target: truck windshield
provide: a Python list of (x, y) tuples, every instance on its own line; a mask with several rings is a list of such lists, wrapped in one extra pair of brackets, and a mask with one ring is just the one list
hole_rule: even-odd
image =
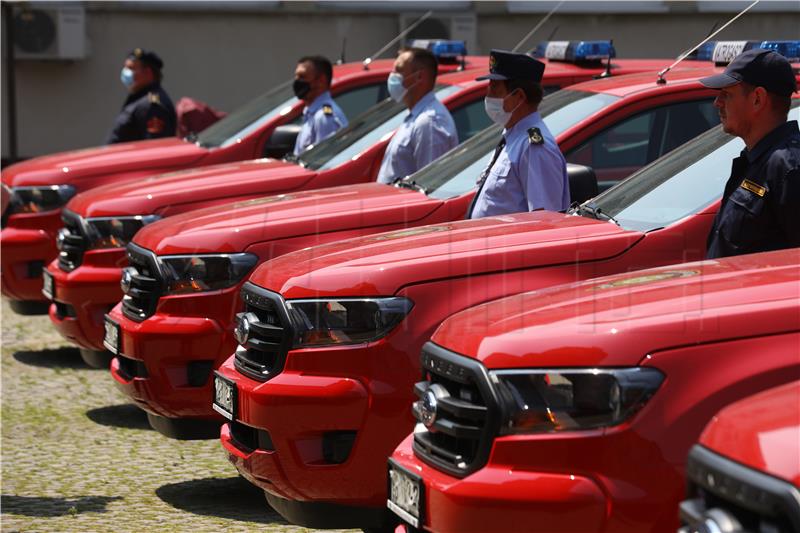
[[(390, 99), (386, 99), (363, 113), (351, 121), (347, 127), (302, 153), (296, 160), (303, 166), (315, 170), (325, 170), (333, 168), (352, 159), (371, 146), (390, 134), (401, 125), (407, 113), (406, 108)], [(435, 88), (436, 96), (440, 101), (458, 91), (460, 87), (448, 85)]]
[[(418, 190), (438, 199), (452, 198), (466, 193), (475, 188), (478, 177), (490, 161), (502, 131), (501, 127), (494, 125), (489, 127), (414, 174), (400, 181), (397, 185)], [(564, 89), (545, 97), (539, 107), (539, 111), (552, 134), (556, 136), (619, 98), (611, 95)]]
[[(615, 221), (623, 228), (640, 231), (650, 231), (665, 227), (687, 216), (699, 212), (720, 199), (729, 174), (731, 162), (744, 148), (744, 142), (723, 132), (721, 126), (717, 126), (640, 170), (621, 183), (574, 210), (580, 215)], [(800, 101), (795, 100), (789, 115), (789, 120), (800, 120)]]
[(266, 122), (278, 114), (286, 115), (294, 105), (299, 102), (295, 97), (292, 90), (292, 82), (288, 81), (259, 96), (248, 103), (238, 108), (219, 121), (213, 124), (198, 134), (196, 141), (200, 146), (207, 148), (225, 147), (248, 135), (262, 126)]

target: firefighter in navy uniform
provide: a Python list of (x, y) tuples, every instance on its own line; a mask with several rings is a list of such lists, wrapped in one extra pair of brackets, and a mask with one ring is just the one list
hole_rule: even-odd
[(723, 73), (700, 80), (705, 86), (721, 90), (715, 101), (724, 131), (744, 139), (746, 148), (733, 162), (731, 174), (726, 184), (720, 209), (714, 221), (708, 240), (707, 258), (714, 258), (788, 248), (800, 247), (800, 134), (797, 121), (787, 121), (792, 95), (797, 89), (795, 77), (790, 63), (781, 55), (771, 50), (753, 49), (740, 54)]
[(176, 112), (170, 97), (161, 86), (163, 62), (154, 52), (136, 48), (127, 56), (119, 78), (128, 90), (129, 94), (123, 105), (108, 139), (107, 144), (174, 136), (176, 132)]

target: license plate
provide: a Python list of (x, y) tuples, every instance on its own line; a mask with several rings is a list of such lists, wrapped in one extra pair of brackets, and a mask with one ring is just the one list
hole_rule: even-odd
[(119, 353), (120, 326), (106, 315), (104, 318), (104, 338), (103, 343), (107, 350), (116, 355)]
[(236, 412), (237, 391), (235, 383), (215, 372), (214, 381), (214, 400), (212, 405), (213, 409), (230, 420), (234, 420)]
[(46, 298), (50, 300), (54, 300), (55, 292), (54, 283), (54, 279), (52, 275), (47, 270), (43, 270), (43, 283), (42, 292)]
[(423, 520), (424, 494), (424, 486), (419, 477), (401, 468), (390, 459), (388, 476), (389, 490), (388, 508), (415, 528), (419, 528)]

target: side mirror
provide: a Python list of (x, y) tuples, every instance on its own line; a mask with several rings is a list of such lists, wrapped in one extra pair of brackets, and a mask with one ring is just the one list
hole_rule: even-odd
[(296, 138), (301, 128), (300, 124), (288, 124), (276, 127), (271, 136), (265, 145), (263, 153), (264, 157), (268, 157), (278, 159), (282, 158), (294, 149)]
[(569, 182), (570, 194), (571, 202), (575, 202), (582, 203), (598, 194), (598, 182), (594, 170), (590, 167), (571, 163), (567, 163), (567, 171)]

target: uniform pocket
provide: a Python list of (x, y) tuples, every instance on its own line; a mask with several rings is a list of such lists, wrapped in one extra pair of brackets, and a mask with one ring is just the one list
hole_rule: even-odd
[(731, 194), (725, 207), (719, 229), (719, 233), (732, 248), (738, 251), (744, 251), (752, 249), (762, 235), (762, 223), (759, 219), (763, 211), (765, 202), (765, 196), (760, 196), (750, 191), (740, 187)]

